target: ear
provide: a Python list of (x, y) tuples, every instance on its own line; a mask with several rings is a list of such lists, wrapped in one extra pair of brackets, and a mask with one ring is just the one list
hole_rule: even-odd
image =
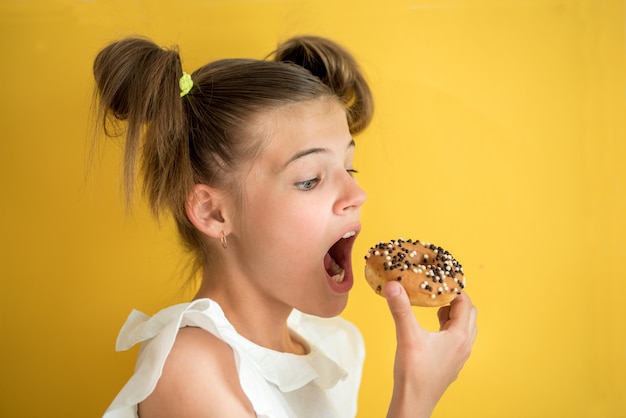
[(224, 217), (225, 203), (223, 195), (215, 189), (203, 184), (196, 184), (187, 196), (185, 207), (187, 215), (192, 224), (200, 231), (206, 235), (215, 238), (220, 238), (224, 232), (227, 236), (230, 232), (230, 226)]

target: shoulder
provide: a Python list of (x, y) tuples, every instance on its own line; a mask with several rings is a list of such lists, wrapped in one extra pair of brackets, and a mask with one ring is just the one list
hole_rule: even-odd
[(203, 329), (195, 327), (181, 328), (165, 363), (162, 373), (153, 392), (139, 406), (142, 418), (153, 418), (177, 416), (196, 417), (226, 416), (236, 412), (234, 416), (254, 416), (254, 412), (250, 403), (240, 386), (238, 374), (232, 349), (226, 343)]

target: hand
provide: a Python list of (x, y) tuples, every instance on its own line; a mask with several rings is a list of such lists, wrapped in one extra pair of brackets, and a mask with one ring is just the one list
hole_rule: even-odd
[(463, 293), (453, 300), (450, 305), (440, 308), (438, 312), (440, 332), (430, 332), (423, 329), (415, 318), (406, 292), (400, 284), (392, 281), (386, 284), (385, 293), (396, 327), (397, 346), (394, 370), (394, 390), (388, 416), (389, 418), (414, 417), (429, 417), (437, 403), (447, 388), (456, 378), (469, 356), (477, 334), (476, 319), (477, 311), (467, 295)]

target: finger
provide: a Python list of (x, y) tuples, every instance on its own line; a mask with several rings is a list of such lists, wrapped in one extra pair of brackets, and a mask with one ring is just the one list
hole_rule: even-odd
[(440, 308), (437, 313), (439, 321), (440, 326), (440, 330), (444, 328), (444, 326), (449, 319), (450, 306), (448, 305), (447, 305)]
[(472, 340), (474, 340), (476, 336), (477, 332), (477, 308), (473, 305), (470, 314), (470, 318), (469, 325), (468, 323), (470, 335), (472, 335)]
[(464, 291), (451, 302), (448, 314), (448, 320), (441, 328), (449, 330), (454, 329), (465, 331), (469, 330), (473, 306), (469, 297)]
[(403, 287), (398, 282), (393, 281), (386, 283), (383, 293), (387, 300), (396, 328), (396, 333), (399, 345), (405, 339), (413, 337), (417, 335), (421, 329), (417, 321), (411, 308), (410, 302), (407, 294)]

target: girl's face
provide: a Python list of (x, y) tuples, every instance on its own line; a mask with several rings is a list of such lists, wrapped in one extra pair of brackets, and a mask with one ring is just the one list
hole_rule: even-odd
[(360, 230), (360, 210), (366, 196), (353, 177), (354, 143), (349, 131), (344, 110), (341, 105), (327, 98), (287, 106), (261, 115), (257, 120), (255, 135), (261, 135), (263, 146), (261, 155), (255, 159), (244, 176), (243, 207), (238, 208), (238, 221), (228, 238), (229, 246), (227, 251), (236, 250), (238, 268), (246, 279), (258, 302), (282, 309), (295, 308), (304, 312), (324, 317), (336, 316), (344, 309), (353, 283), (351, 252), (354, 241)]

